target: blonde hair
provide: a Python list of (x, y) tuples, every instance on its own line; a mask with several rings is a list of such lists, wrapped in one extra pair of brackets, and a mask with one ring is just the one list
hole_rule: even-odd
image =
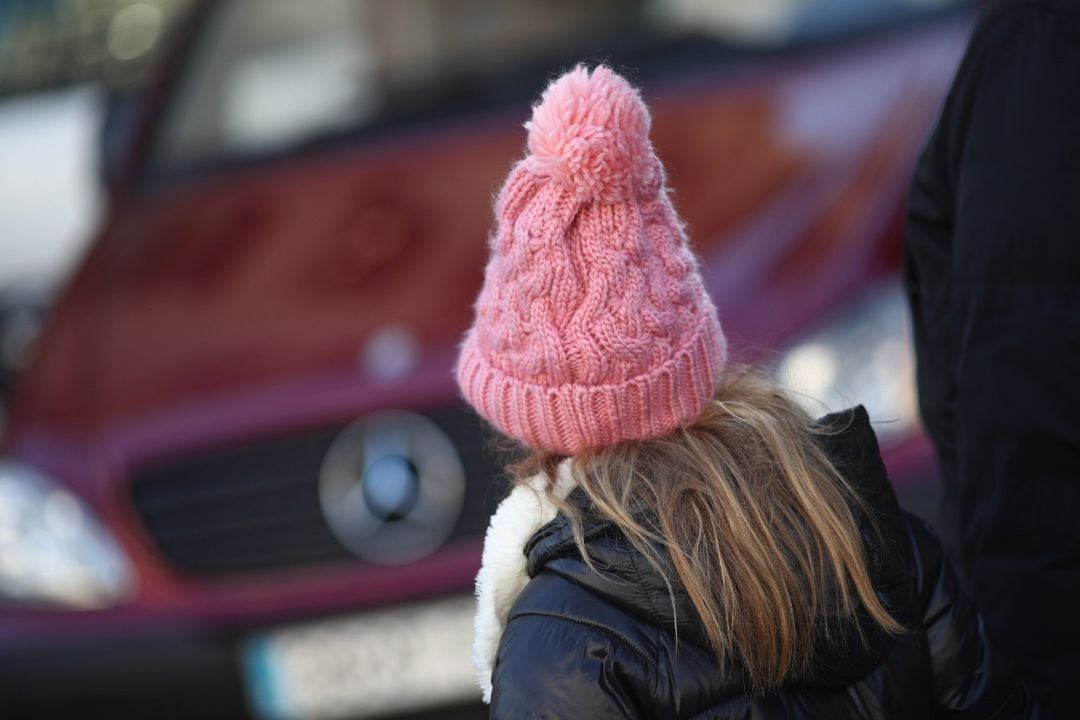
[[(854, 623), (862, 636), (867, 619), (887, 632), (898, 633), (903, 629), (874, 593), (855, 510), (870, 518), (855, 491), (818, 446), (817, 437), (838, 430), (820, 427), (782, 391), (755, 371), (745, 368), (727, 371), (712, 401), (694, 423), (660, 439), (624, 443), (573, 457), (574, 476), (598, 515), (613, 522), (671, 586), (671, 567), (694, 605), (722, 668), (738, 668), (754, 691), (763, 692), (778, 687), (793, 674), (808, 670), (816, 639), (846, 623)], [(559, 456), (536, 452), (510, 468), (516, 482), (543, 472), (553, 483)], [(582, 509), (550, 493), (554, 502), (570, 520), (581, 556), (592, 566), (584, 543)]]

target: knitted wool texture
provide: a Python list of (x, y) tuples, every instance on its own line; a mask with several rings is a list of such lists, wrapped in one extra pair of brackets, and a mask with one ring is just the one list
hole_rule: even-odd
[(455, 372), (464, 397), (495, 427), (529, 446), (568, 455), (625, 441), (663, 436), (696, 418), (710, 399), (726, 359), (726, 342), (680, 221), (669, 200), (663, 170), (649, 139), (650, 115), (637, 91), (624, 79), (602, 65), (591, 71), (580, 65), (549, 85), (527, 124), (529, 154), (513, 168), (496, 200), (496, 228), (473, 326), (466, 335)]

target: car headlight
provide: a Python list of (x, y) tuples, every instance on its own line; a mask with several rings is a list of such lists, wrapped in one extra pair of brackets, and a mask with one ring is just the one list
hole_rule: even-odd
[(805, 336), (783, 355), (777, 367), (778, 379), (812, 415), (840, 410), (860, 403), (866, 407), (882, 444), (891, 444), (911, 436), (920, 429), (914, 375), (914, 356), (911, 344), (906, 301), (900, 283), (884, 283), (875, 287), (821, 327)]
[(120, 547), (85, 505), (74, 495), (31, 466), (0, 459), (0, 598), (19, 601), (59, 605), (71, 608), (93, 608), (114, 604), (130, 594), (134, 586), (132, 569)]

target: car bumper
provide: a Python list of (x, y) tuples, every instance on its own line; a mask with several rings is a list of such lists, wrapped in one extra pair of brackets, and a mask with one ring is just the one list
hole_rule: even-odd
[(241, 666), (236, 642), (176, 636), (136, 640), (99, 640), (47, 651), (25, 650), (0, 655), (0, 695), (3, 699), (5, 717), (67, 717), (242, 718), (248, 716)]
[[(471, 639), (472, 596), (453, 595), (413, 603), (329, 616), (316, 616), (229, 633), (204, 632), (191, 628), (133, 632), (119, 624), (91, 637), (73, 637), (0, 649), (0, 696), (3, 700), (4, 717), (215, 718), (382, 718), (487, 718), (469, 668), (468, 651)], [(434, 691), (432, 680), (450, 664), (454, 667), (452, 683)], [(388, 674), (381, 665), (408, 671)]]

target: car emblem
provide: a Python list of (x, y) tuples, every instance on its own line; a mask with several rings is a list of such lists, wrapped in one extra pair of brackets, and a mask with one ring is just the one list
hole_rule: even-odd
[(422, 415), (400, 411), (384, 411), (365, 417), (348, 426), (333, 440), (322, 463), (319, 485), (321, 507), (329, 528), (343, 545), (362, 559), (385, 564), (400, 564), (417, 560), (433, 552), (447, 539), (460, 518), (465, 488), (465, 473), (454, 446), (439, 427)]

